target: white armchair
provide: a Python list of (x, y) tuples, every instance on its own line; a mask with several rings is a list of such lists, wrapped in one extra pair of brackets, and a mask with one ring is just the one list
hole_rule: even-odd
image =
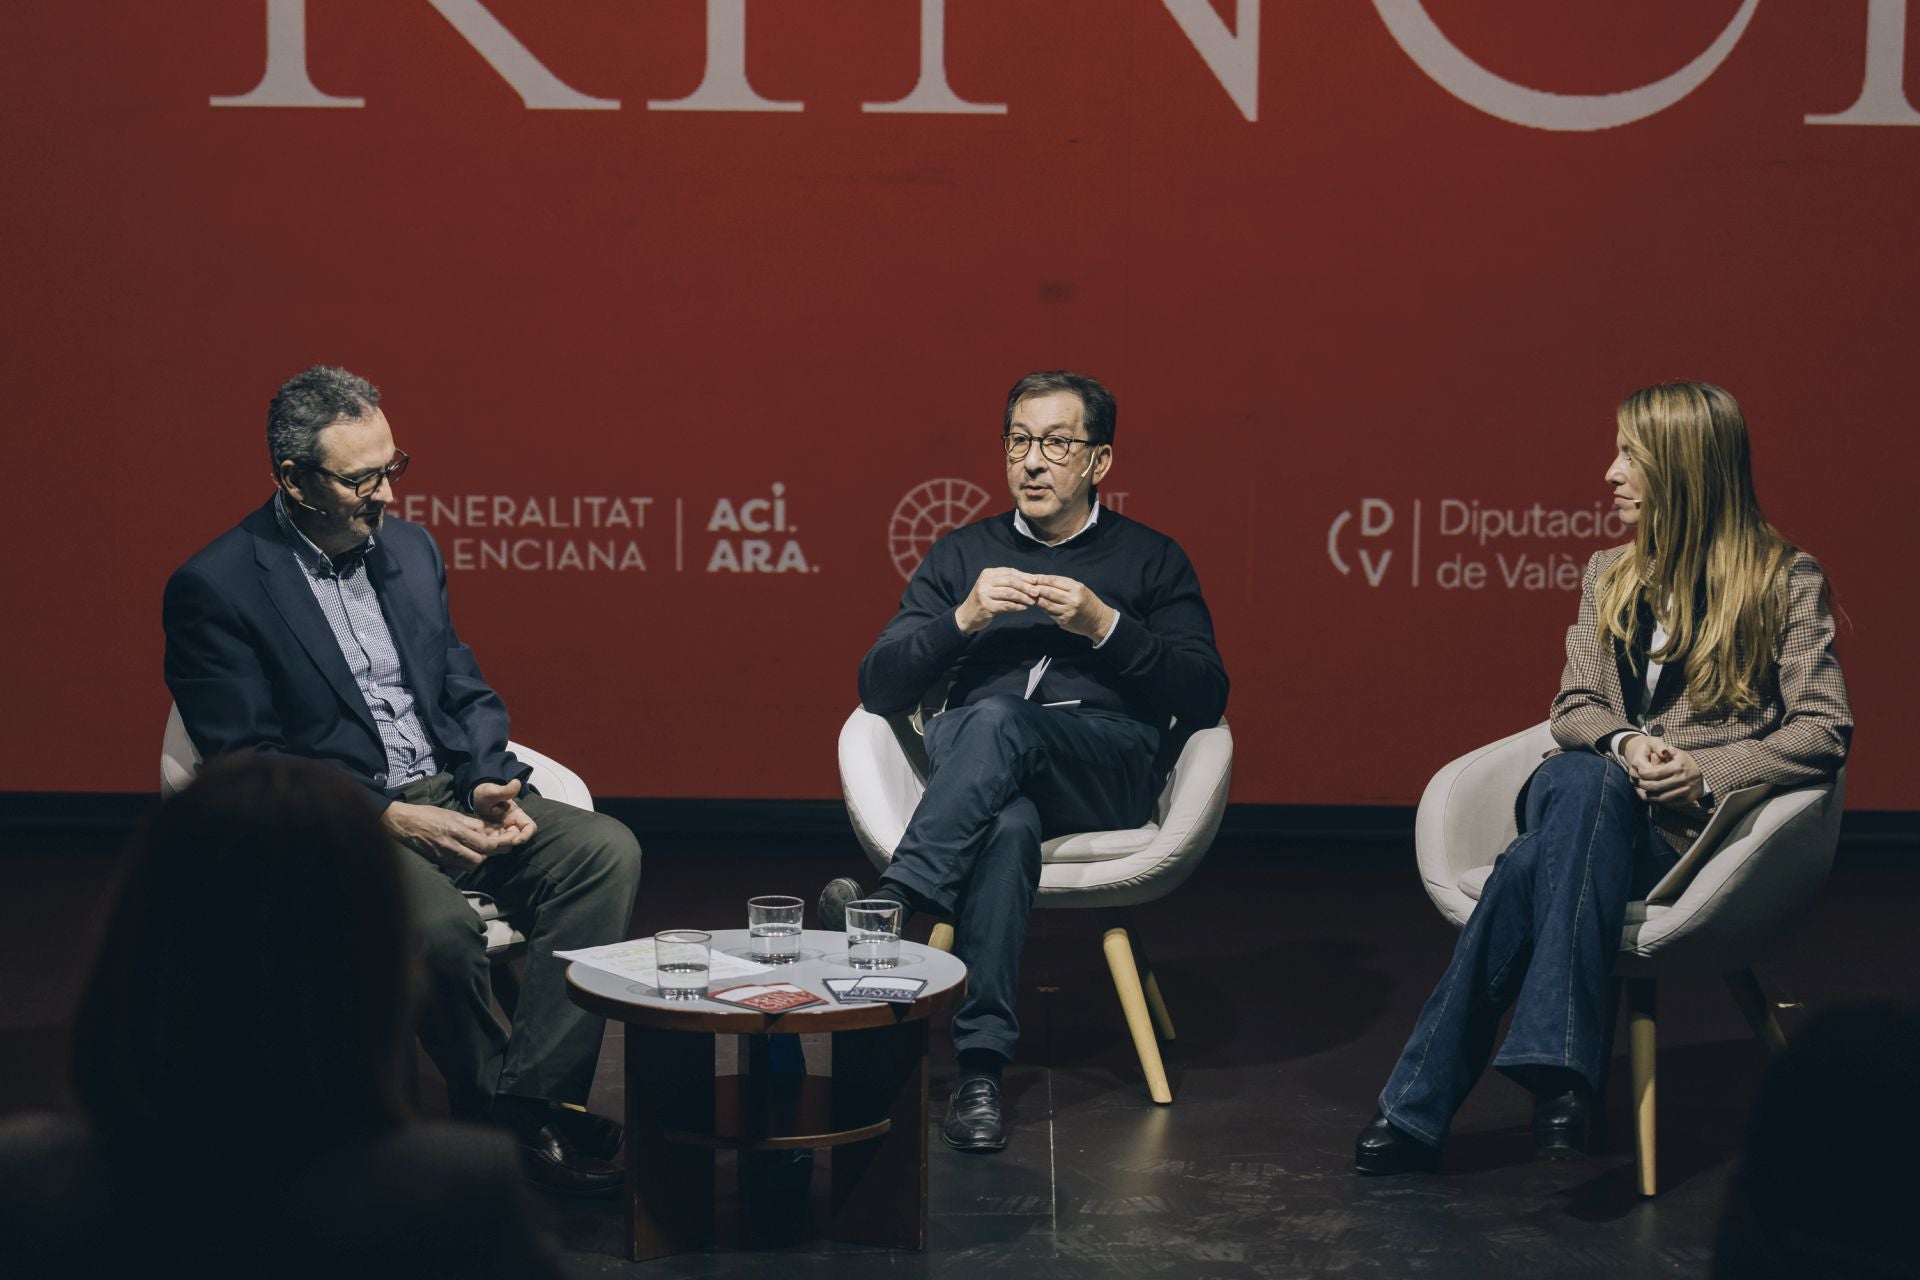
[[(1162, 1104), (1173, 1100), (1155, 1034), (1172, 1041), (1175, 1029), (1126, 911), (1165, 896), (1186, 880), (1209, 848), (1223, 817), (1231, 771), (1232, 739), (1225, 721), (1190, 736), (1164, 782), (1152, 821), (1137, 829), (1068, 834), (1042, 844), (1042, 873), (1035, 905), (1041, 908), (1098, 908), (1110, 912), (1102, 947), (1153, 1099)], [(925, 788), (926, 757), (917, 733), (906, 717), (885, 718), (857, 708), (840, 730), (838, 753), (844, 797), (855, 831), (876, 868), (885, 869)], [(936, 927), (931, 945), (950, 950), (953, 930), (944, 923)]]
[[(580, 776), (552, 759), (519, 743), (508, 743), (510, 751), (532, 768), (531, 786), (543, 796), (591, 811), (593, 807), (592, 795)], [(202, 758), (185, 727), (176, 704), (170, 708), (163, 739), (160, 764), (161, 794), (164, 799), (185, 788), (194, 778)], [(488, 959), (498, 962), (525, 945), (526, 938), (500, 910), (492, 898), (476, 892), (466, 892), (467, 901), (485, 922)]]
[[(1639, 1190), (1645, 1196), (1655, 1193), (1655, 979), (1720, 975), (1756, 1034), (1773, 1051), (1786, 1043), (1751, 967), (1772, 951), (1812, 909), (1833, 862), (1844, 798), (1844, 772), (1831, 784), (1776, 792), (1735, 823), (1675, 900), (1667, 904), (1629, 903), (1616, 968), (1627, 985)], [(1427, 892), (1441, 912), (1458, 927), (1471, 915), (1495, 858), (1516, 835), (1514, 801), (1526, 777), (1557, 744), (1544, 722), (1466, 754), (1445, 766), (1428, 784), (1418, 808), (1415, 833), (1418, 866)]]

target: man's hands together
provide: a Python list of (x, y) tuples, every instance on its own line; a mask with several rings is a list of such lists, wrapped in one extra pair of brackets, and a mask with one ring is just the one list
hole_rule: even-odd
[(1056, 624), (1064, 629), (1098, 642), (1114, 624), (1116, 613), (1085, 585), (1073, 579), (1055, 575), (1037, 575), (1038, 589), (1037, 605), (1051, 616)]
[(1620, 753), (1640, 798), (1651, 803), (1669, 805), (1698, 804), (1705, 793), (1704, 779), (1694, 758), (1684, 750), (1667, 746), (1649, 735), (1637, 734), (1622, 744)]
[(522, 786), (520, 780), (516, 779), (504, 784), (481, 782), (474, 787), (472, 801), (475, 812), (490, 827), (497, 827), (511, 834), (510, 844), (517, 845), (525, 842), (536, 830), (536, 824), (516, 802)]
[(473, 801), (477, 817), (431, 806), (395, 801), (382, 814), (382, 824), (396, 840), (442, 866), (452, 868), (477, 866), (488, 857), (523, 844), (536, 832), (536, 824), (516, 802), (522, 786), (517, 779), (506, 784), (482, 783), (474, 788)]
[(955, 610), (955, 621), (961, 632), (971, 635), (983, 630), (996, 615), (1037, 607), (1048, 613), (1059, 627), (1098, 642), (1113, 625), (1116, 613), (1083, 584), (1065, 576), (1035, 574), (1009, 568), (991, 568), (981, 571), (971, 592)]

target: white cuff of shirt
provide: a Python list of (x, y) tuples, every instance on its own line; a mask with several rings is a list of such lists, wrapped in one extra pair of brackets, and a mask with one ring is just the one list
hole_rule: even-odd
[(1643, 730), (1628, 730), (1617, 732), (1609, 742), (1608, 751), (1623, 768), (1628, 765), (1621, 753), (1621, 749), (1626, 740), (1634, 736), (1645, 736)]
[(1116, 610), (1112, 621), (1109, 626), (1092, 647), (1097, 650), (1102, 647), (1109, 640), (1116, 629), (1121, 618), (1121, 614)]

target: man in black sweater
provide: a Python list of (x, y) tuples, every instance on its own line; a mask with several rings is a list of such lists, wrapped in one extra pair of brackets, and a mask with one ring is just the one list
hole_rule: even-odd
[[(960, 1150), (989, 1151), (1005, 1147), (999, 1078), (1017, 1043), (1016, 983), (1027, 918), (1041, 872), (1041, 840), (1064, 832), (1138, 827), (1152, 816), (1161, 739), (1218, 723), (1229, 685), (1193, 567), (1173, 540), (1098, 504), (1097, 486), (1112, 466), (1116, 410), (1112, 395), (1093, 377), (1060, 371), (1030, 374), (1007, 397), (1003, 441), (1014, 510), (950, 532), (933, 545), (859, 672), (861, 702), (868, 711), (888, 715), (923, 705), (930, 772), (926, 791), (873, 896), (954, 918), (957, 955), (969, 965), (969, 995), (952, 1022), (961, 1073), (942, 1130), (946, 1142)], [(837, 928), (860, 886), (843, 878), (829, 885), (821, 898), (822, 927)]]

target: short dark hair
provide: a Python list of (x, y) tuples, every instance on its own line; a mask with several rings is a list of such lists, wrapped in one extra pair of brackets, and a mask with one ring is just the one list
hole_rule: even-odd
[(267, 431), (271, 465), (276, 471), (281, 460), (290, 458), (303, 468), (319, 467), (321, 460), (317, 438), (320, 431), (338, 420), (358, 420), (366, 417), (379, 407), (382, 394), (368, 380), (339, 367), (315, 365), (294, 376), (281, 386), (270, 404)]
[(192, 785), (164, 805), (134, 836), (100, 949), (74, 1025), (72, 1066), (77, 1096), (102, 1138), (115, 1149), (134, 1152), (205, 1143), (211, 1135), (252, 1142), (261, 1116), (302, 1131), (275, 1138), (300, 1151), (387, 1130), (404, 1119), (403, 1073), (411, 1069), (414, 935), (397, 861), (400, 857), (363, 790), (327, 765), (285, 756), (238, 753), (209, 762)]
[(1029, 398), (1062, 392), (1070, 392), (1078, 396), (1083, 404), (1085, 430), (1093, 445), (1111, 445), (1114, 439), (1118, 407), (1112, 394), (1098, 379), (1071, 371), (1054, 370), (1030, 373), (1016, 382), (1008, 394), (1003, 419), (1003, 433), (1011, 430), (1013, 415), (1019, 403)]

